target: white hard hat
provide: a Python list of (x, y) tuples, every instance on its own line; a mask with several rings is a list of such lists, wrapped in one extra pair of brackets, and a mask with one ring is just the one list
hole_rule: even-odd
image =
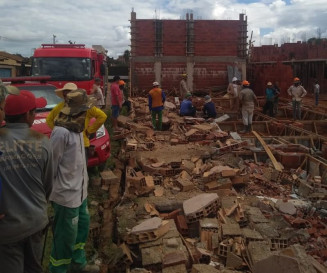
[(237, 77), (233, 77), (232, 80), (232, 82), (237, 81), (238, 81)]
[(152, 85), (155, 86), (160, 86), (160, 84), (159, 83), (155, 81), (155, 83), (154, 81)]

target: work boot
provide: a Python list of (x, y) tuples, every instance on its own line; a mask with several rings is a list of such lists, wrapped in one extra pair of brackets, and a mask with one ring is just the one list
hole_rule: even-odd
[(243, 131), (242, 129), (240, 132), (241, 134), (242, 132), (242, 134), (247, 132), (248, 128), (248, 125), (244, 125)]
[(252, 124), (249, 124), (247, 127), (247, 132), (252, 132)]

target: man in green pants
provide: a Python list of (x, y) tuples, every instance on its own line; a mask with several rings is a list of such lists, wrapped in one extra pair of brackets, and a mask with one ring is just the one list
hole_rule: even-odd
[(86, 260), (84, 248), (88, 235), (90, 220), (87, 205), (87, 194), (88, 178), (83, 137), (83, 132), (85, 124), (85, 119), (87, 110), (94, 106), (95, 102), (94, 98), (88, 97), (84, 89), (78, 89), (69, 92), (64, 106), (54, 121), (55, 126), (52, 132), (50, 139), (53, 148), (54, 176), (53, 190), (50, 196), (55, 213), (54, 220), (52, 249), (49, 268), (51, 273), (66, 273), (69, 269), (69, 272), (99, 272), (99, 267), (88, 265)]
[[(158, 87), (160, 86), (158, 82), (153, 82), (153, 87), (150, 91), (148, 97), (149, 108), (152, 116), (152, 122), (154, 130), (158, 130), (161, 131), (162, 129), (162, 111), (164, 107), (165, 98), (165, 94), (161, 88)], [(157, 118), (158, 116), (158, 120), (157, 122)]]

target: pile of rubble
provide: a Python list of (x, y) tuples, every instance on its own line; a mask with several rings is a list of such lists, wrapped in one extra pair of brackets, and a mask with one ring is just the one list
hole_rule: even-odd
[[(115, 228), (117, 232), (117, 250), (108, 263), (112, 272), (153, 272), (254, 272), (258, 273), (283, 272), (326, 272), (327, 258), (327, 194), (326, 185), (321, 176), (308, 174), (301, 166), (296, 169), (284, 169), (278, 161), (280, 167), (276, 168), (275, 158), (268, 156), (264, 163), (253, 157), (242, 158), (237, 152), (263, 149), (242, 138), (235, 132), (225, 132), (219, 129), (219, 119), (206, 122), (200, 118), (190, 118), (180, 117), (175, 111), (175, 105), (170, 101), (164, 115), (164, 127), (168, 131), (154, 132), (151, 128), (150, 116), (145, 99), (140, 98), (133, 101), (134, 109), (130, 117), (119, 117), (120, 126), (126, 128), (114, 138), (123, 140), (123, 144), (119, 157), (124, 164), (118, 173), (107, 171), (102, 174), (102, 189), (108, 191), (117, 206), (115, 210)], [(120, 201), (117, 193), (121, 190), (123, 196)], [(118, 187), (122, 176), (123, 186)]]

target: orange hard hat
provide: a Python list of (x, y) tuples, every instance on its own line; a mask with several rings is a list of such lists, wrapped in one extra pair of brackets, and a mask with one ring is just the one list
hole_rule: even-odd
[(243, 86), (249, 86), (250, 84), (247, 80), (243, 80), (242, 83)]
[(295, 77), (293, 81), (296, 82), (300, 82), (300, 79), (297, 77)]
[(119, 86), (124, 85), (125, 85), (125, 82), (123, 80), (119, 80)]

